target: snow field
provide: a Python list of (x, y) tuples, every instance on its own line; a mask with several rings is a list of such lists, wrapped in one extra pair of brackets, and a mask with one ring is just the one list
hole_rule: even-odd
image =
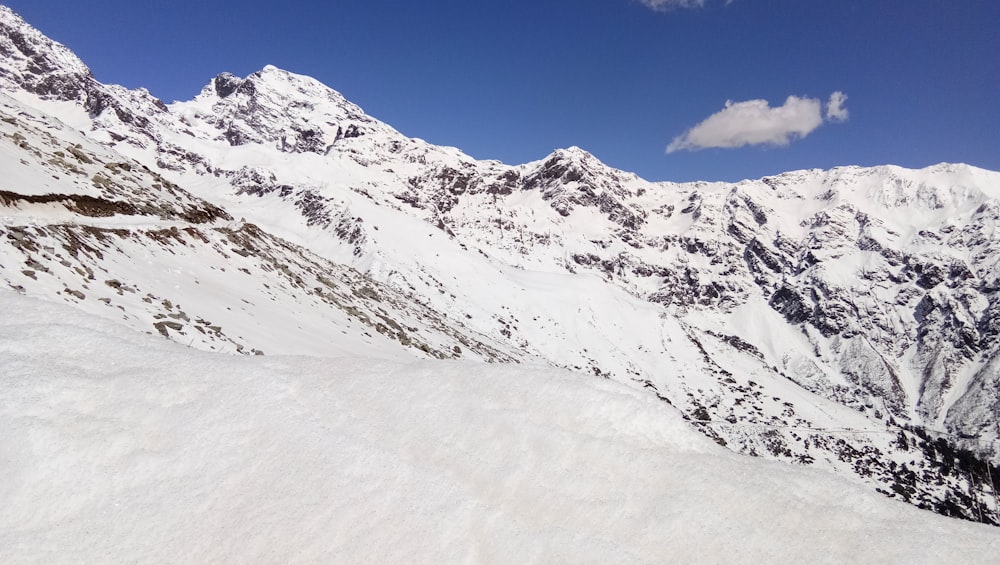
[(993, 528), (939, 517), (867, 492), (831, 474), (732, 455), (685, 426), (679, 415), (647, 395), (617, 383), (546, 368), (421, 361), (403, 363), (362, 358), (236, 357), (195, 351), (153, 336), (141, 335), (67, 307), (1, 292), (0, 305), (0, 456), (6, 480), (0, 483), (0, 562), (119, 562), (669, 562), (775, 562), (986, 563), (1000, 551), (1000, 534)]

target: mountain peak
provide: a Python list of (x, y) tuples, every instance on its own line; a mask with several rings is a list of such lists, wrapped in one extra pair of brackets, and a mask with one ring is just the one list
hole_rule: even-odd
[(52, 40), (30, 25), (8, 7), (0, 5), (0, 83), (10, 89), (20, 88), (47, 98), (68, 99), (80, 99), (84, 94), (86, 81), (93, 81), (90, 69), (71, 51), (61, 44)]
[(574, 145), (566, 148), (558, 149), (554, 152), (557, 153), (579, 156), (583, 157), (592, 156), (592, 154), (585, 150), (579, 147)]
[(220, 98), (225, 98), (232, 94), (244, 83), (245, 80), (229, 72), (223, 72), (216, 76), (205, 88), (202, 93), (209, 93), (214, 92)]
[(552, 158), (577, 162), (592, 161), (600, 162), (593, 154), (577, 146), (571, 146), (569, 147), (556, 149), (549, 155), (548, 159), (552, 159)]
[(317, 80), (311, 77), (290, 72), (271, 65), (267, 65), (243, 78), (225, 71), (214, 77), (202, 91), (200, 98), (205, 96), (222, 99), (227, 98), (234, 94), (243, 94), (261, 104), (283, 104), (317, 106), (326, 102), (341, 106), (349, 106), (361, 113), (360, 109), (346, 100), (340, 93)]
[(185, 116), (186, 121), (207, 120), (206, 126), (211, 136), (224, 139), (232, 145), (255, 143), (273, 144), (283, 151), (324, 153), (341, 137), (358, 137), (365, 127), (375, 122), (358, 107), (347, 100), (338, 92), (311, 77), (290, 72), (271, 65), (267, 65), (243, 78), (228, 72), (221, 73), (212, 79), (193, 101), (173, 103), (173, 111)]

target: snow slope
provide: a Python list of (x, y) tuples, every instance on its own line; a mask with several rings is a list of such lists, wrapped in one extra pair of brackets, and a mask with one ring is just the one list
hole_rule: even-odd
[(73, 309), (1, 291), (0, 304), (0, 427), (9, 431), (0, 445), (6, 480), (0, 486), (0, 560), (7, 563), (147, 562), (556, 562), (987, 563), (1000, 552), (1000, 532), (993, 528), (939, 517), (865, 491), (831, 474), (733, 455), (687, 427), (680, 415), (647, 395), (620, 384), (543, 367), (494, 366), (465, 362), (383, 361), (354, 357), (234, 357), (201, 352), (128, 330)]
[(141, 163), (129, 159), (34, 109), (0, 93), (0, 164), (9, 175), (0, 180), (0, 281), (21, 292), (72, 302), (85, 311), (124, 322), (140, 331), (153, 331), (187, 344), (215, 351), (254, 353), (272, 352), (324, 354), (348, 351), (375, 356), (409, 355), (510, 360), (520, 355), (501, 353), (489, 340), (348, 267), (338, 265), (240, 220), (173, 184)]

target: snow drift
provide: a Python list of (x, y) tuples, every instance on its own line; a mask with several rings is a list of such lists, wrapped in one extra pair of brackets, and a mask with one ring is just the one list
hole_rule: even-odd
[(0, 426), (6, 431), (0, 444), (5, 480), (0, 487), (0, 561), (15, 562), (478, 562), (989, 562), (1000, 550), (1000, 533), (994, 528), (942, 518), (868, 492), (831, 474), (733, 455), (687, 427), (679, 414), (648, 396), (616, 382), (551, 369), (438, 361), (394, 362), (359, 358), (237, 357), (201, 352), (129, 330), (70, 308), (2, 291), (0, 299)]

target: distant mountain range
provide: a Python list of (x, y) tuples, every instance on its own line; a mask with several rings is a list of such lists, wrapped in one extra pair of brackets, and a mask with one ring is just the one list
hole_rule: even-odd
[(1000, 174), (961, 164), (942, 164), (915, 171), (893, 166), (800, 171), (738, 182), (653, 183), (606, 165), (580, 148), (559, 149), (539, 161), (518, 165), (474, 159), (460, 151), (403, 136), (316, 80), (269, 66), (243, 79), (224, 72), (211, 80), (194, 100), (166, 105), (145, 90), (100, 84), (76, 56), (0, 6), (0, 282), (13, 291), (54, 301), (203, 350), (249, 354), (357, 354), (394, 359), (415, 357), (551, 365), (629, 384), (681, 411), (691, 426), (736, 452), (832, 470), (883, 493), (947, 515), (1000, 525), (994, 480), (1000, 479)]

